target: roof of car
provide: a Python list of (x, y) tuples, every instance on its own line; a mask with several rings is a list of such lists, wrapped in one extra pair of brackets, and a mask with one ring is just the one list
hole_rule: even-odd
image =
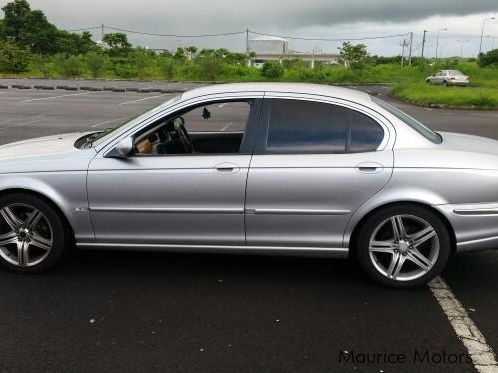
[(351, 89), (327, 85), (303, 83), (270, 83), (259, 82), (255, 83), (241, 83), (219, 84), (210, 85), (197, 88), (184, 92), (182, 98), (186, 99), (211, 94), (218, 94), (238, 92), (283, 92), (303, 94), (312, 94), (338, 98), (359, 102), (371, 102), (371, 97), (366, 93)]

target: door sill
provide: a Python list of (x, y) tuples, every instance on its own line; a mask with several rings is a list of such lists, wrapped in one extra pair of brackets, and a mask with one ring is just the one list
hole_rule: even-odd
[(151, 244), (109, 243), (81, 242), (76, 245), (78, 249), (101, 250), (99, 249), (112, 250), (154, 251), (212, 253), (250, 254), (267, 255), (318, 256), (340, 258), (346, 258), (350, 249), (346, 248), (318, 247), (303, 247), (281, 246), (253, 246), (221, 245), (196, 245), (174, 244)]

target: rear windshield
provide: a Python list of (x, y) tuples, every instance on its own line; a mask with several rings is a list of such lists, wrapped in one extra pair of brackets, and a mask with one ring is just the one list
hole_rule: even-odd
[(402, 111), (386, 102), (375, 97), (372, 97), (372, 100), (380, 106), (398, 118), (427, 139), (436, 144), (440, 144), (442, 141), (442, 136), (435, 132), (431, 130), (427, 127), (418, 121)]

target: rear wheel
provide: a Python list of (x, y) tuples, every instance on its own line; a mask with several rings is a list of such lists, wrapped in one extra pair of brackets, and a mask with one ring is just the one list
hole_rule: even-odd
[(0, 264), (12, 270), (31, 273), (44, 271), (54, 265), (64, 252), (65, 245), (69, 242), (69, 235), (63, 220), (50, 204), (42, 199), (26, 194), (12, 194), (0, 198)]
[(407, 288), (419, 286), (427, 282), (439, 274), (447, 263), (451, 253), (451, 243), (449, 233), (441, 220), (433, 211), (417, 206), (407, 205), (405, 206), (394, 206), (378, 211), (368, 218), (358, 233), (357, 246), (356, 248), (360, 265), (368, 276), (377, 282), (387, 286), (399, 288)]
[(449, 85), (447, 81), (443, 81), (443, 85), (446, 87), (450, 86)]

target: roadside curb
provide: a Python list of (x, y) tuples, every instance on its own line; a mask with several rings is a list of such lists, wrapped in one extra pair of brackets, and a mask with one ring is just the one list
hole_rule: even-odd
[(0, 84), (0, 89), (10, 89), (29, 90), (33, 89), (40, 90), (57, 90), (80, 91), (98, 92), (103, 91), (121, 93), (126, 92), (149, 93), (162, 93), (166, 94), (183, 93), (187, 89), (155, 88), (124, 87), (110, 86), (88, 86), (84, 85), (80, 86), (76, 85), (43, 85), (39, 84), (35, 85), (15, 84), (9, 85)]
[(441, 104), (435, 104), (422, 102), (413, 100), (405, 99), (405, 98), (390, 94), (389, 97), (414, 105), (421, 107), (430, 108), (441, 109), (464, 110), (498, 110), (498, 107), (484, 107), (473, 105), (463, 105)]

